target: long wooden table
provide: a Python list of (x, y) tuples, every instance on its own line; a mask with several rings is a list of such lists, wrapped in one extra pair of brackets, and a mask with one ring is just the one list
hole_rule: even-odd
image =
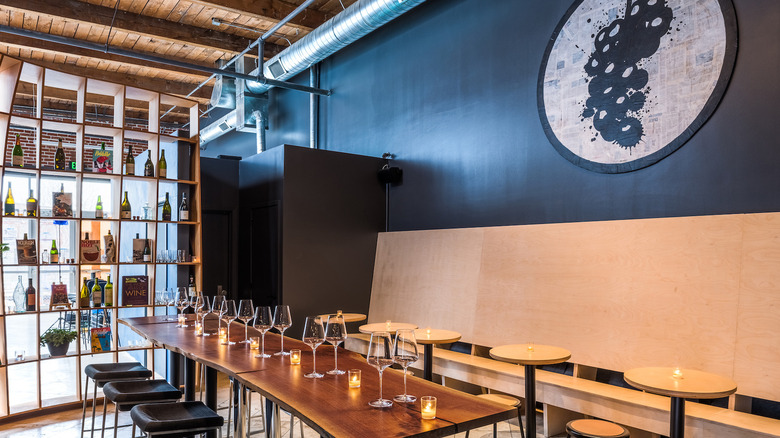
[[(301, 341), (291, 338), (285, 338), (285, 349), (298, 348), (303, 352), (301, 365), (290, 365), (289, 357), (253, 358), (257, 350), (250, 350), (249, 344), (219, 345), (217, 336), (200, 337), (193, 335), (193, 328), (177, 328), (175, 323), (163, 322), (161, 317), (120, 318), (122, 323), (155, 344), (234, 377), (238, 382), (259, 393), (297, 417), (324, 437), (436, 437), (449, 435), (517, 417), (516, 409), (492, 402), (414, 377), (408, 378), (408, 393), (418, 396), (418, 401), (410, 404), (393, 402), (391, 407), (382, 409), (369, 407), (368, 402), (379, 397), (378, 372), (359, 354), (339, 348), (339, 366), (344, 369), (360, 369), (362, 373), (361, 388), (348, 389), (347, 375), (334, 376), (328, 375), (321, 379), (309, 379), (302, 376), (312, 369), (311, 349)], [(400, 371), (388, 368), (384, 373), (383, 397), (389, 399), (403, 392), (403, 377)], [(419, 398), (426, 395), (435, 396), (438, 400), (436, 420), (421, 419)], [(334, 362), (333, 348), (317, 348), (317, 368), (324, 371)], [(266, 352), (272, 353), (279, 350), (281, 337), (274, 333), (267, 333), (265, 339)], [(243, 340), (243, 327), (234, 322), (231, 332), (231, 340)], [(258, 336), (257, 332), (250, 328), (251, 336)]]

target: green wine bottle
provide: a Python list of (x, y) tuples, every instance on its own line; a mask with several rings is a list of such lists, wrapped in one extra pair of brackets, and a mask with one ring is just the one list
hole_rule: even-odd
[(97, 201), (95, 209), (95, 218), (100, 219), (104, 218), (103, 213), (103, 206), (101, 198), (101, 195), (98, 195)]
[(4, 209), (4, 216), (15, 216), (15, 202), (12, 194), (11, 183), (9, 181), (8, 186), (7, 195), (5, 200)]
[(67, 168), (65, 155), (62, 144), (62, 139), (59, 139), (57, 148), (55, 154), (55, 170), (66, 170)]
[(165, 221), (171, 221), (171, 216), (172, 212), (170, 203), (169, 202), (169, 194), (170, 193), (166, 192), (165, 200), (162, 209), (162, 220)]
[(182, 200), (179, 207), (179, 220), (182, 221), (189, 221), (189, 207), (187, 201), (186, 193), (182, 193)]
[(79, 308), (85, 309), (90, 307), (90, 301), (89, 290), (87, 284), (87, 277), (83, 277), (83, 284), (80, 295), (79, 304)]
[(166, 178), (167, 176), (167, 162), (166, 162), (164, 150), (161, 150), (161, 155), (159, 160), (158, 161), (158, 177), (161, 178)]
[(131, 219), (132, 215), (131, 205), (130, 204), (128, 198), (128, 193), (126, 190), (124, 193), (124, 199), (122, 203), (121, 204), (120, 219)]
[(93, 286), (91, 291), (91, 295), (92, 303), (93, 307), (101, 307), (103, 299), (103, 292), (99, 284), (99, 277), (95, 277)]
[(151, 262), (151, 252), (149, 239), (144, 239), (143, 260), (145, 262)]
[(145, 163), (144, 170), (144, 176), (149, 177), (154, 177), (154, 165), (151, 159), (151, 155), (149, 152)]
[(53, 239), (52, 242), (50, 252), (50, 263), (55, 264), (59, 263), (59, 259), (58, 250), (56, 244), (56, 239)]
[(16, 141), (12, 153), (12, 166), (17, 167), (24, 167), (24, 153), (22, 147), (21, 148), (20, 135), (16, 133)]
[(26, 215), (29, 217), (36, 217), (38, 209), (38, 200), (34, 197), (34, 193), (31, 188), (29, 196), (26, 203), (26, 211), (27, 209)]
[(126, 169), (125, 174), (128, 175), (134, 175), (135, 173), (135, 162), (132, 149), (132, 145), (128, 145), (128, 153), (126, 159), (125, 165)]
[(112, 276), (108, 275), (106, 284), (104, 286), (104, 290), (103, 299), (106, 307), (110, 307), (113, 306), (113, 285), (111, 282), (111, 277)]

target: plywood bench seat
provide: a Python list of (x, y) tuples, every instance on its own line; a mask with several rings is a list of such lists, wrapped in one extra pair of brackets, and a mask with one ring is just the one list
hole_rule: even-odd
[[(564, 432), (565, 422), (583, 414), (616, 422), (631, 428), (633, 437), (639, 435), (640, 431), (660, 435), (669, 435), (669, 398), (585, 379), (537, 369), (537, 400), (544, 405), (544, 414), (545, 437)], [(524, 392), (524, 372), (523, 367), (482, 357), (434, 348), (433, 373), (523, 398)], [(690, 402), (686, 406), (686, 437), (780, 437), (780, 421), (722, 408)], [(362, 334), (349, 334), (347, 349), (365, 354), (369, 336)], [(422, 364), (422, 358), (415, 365)]]

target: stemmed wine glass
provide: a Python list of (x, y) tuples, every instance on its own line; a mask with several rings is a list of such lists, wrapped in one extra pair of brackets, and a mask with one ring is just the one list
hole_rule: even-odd
[(248, 325), (249, 320), (253, 318), (255, 309), (254, 309), (252, 299), (242, 299), (240, 301), (237, 318), (243, 322), (245, 326), (245, 339), (239, 343), (250, 343), (248, 336)]
[(170, 302), (169, 293), (167, 290), (160, 290), (162, 291), (157, 291), (156, 296), (157, 305), (158, 304), (165, 307), (165, 317), (166, 315), (165, 321), (178, 321), (178, 318), (171, 318), (168, 313), (169, 309), (168, 309), (170, 305), (175, 304)]
[(304, 375), (304, 377), (311, 378), (322, 378), (323, 374), (316, 372), (316, 348), (323, 343), (325, 339), (325, 332), (320, 316), (310, 316), (305, 319), (303, 336), (302, 337), (303, 342), (312, 348), (313, 356), (313, 372)]
[[(183, 314), (184, 309), (190, 306), (189, 298), (187, 295), (187, 290), (181, 287), (176, 294), (176, 305), (179, 310), (179, 314)], [(181, 324), (177, 324), (177, 328), (178, 327), (184, 328), (189, 326), (183, 323)]]
[(195, 307), (197, 318), (201, 320), (201, 335), (205, 335), (205, 316), (208, 312), (210, 310), (208, 297), (202, 294), (198, 295), (196, 300)]
[(290, 353), (285, 351), (283, 346), (284, 338), (284, 331), (290, 327), (292, 323), (289, 306), (287, 305), (277, 305), (275, 308), (273, 322), (273, 327), (277, 329), (281, 334), (281, 350), (273, 355), (278, 356), (289, 355)]
[[(218, 325), (217, 336), (221, 327), (221, 320), (220, 315), (222, 303), (226, 299), (221, 295), (217, 295), (213, 297), (211, 302), (211, 306), (209, 310), (209, 313), (217, 316), (218, 321)], [(210, 336), (210, 334), (206, 332), (205, 323), (205, 319), (206, 315), (204, 315), (204, 336)]]
[(220, 314), (221, 319), (226, 322), (227, 328), (227, 335), (226, 339), (221, 343), (224, 345), (235, 345), (235, 342), (230, 342), (230, 330), (231, 322), (237, 318), (237, 313), (235, 304), (235, 300), (224, 300), (221, 305)]
[(408, 395), (406, 390), (407, 372), (407, 368), (410, 364), (415, 362), (419, 359), (418, 346), (413, 330), (409, 329), (399, 329), (396, 334), (393, 351), (393, 355), (394, 361), (403, 367), (404, 377), (404, 394), (395, 396), (394, 400), (398, 402), (407, 403), (412, 403), (416, 401), (416, 396)]
[(394, 363), (393, 355), (393, 342), (390, 333), (386, 332), (376, 332), (371, 334), (367, 357), (367, 363), (377, 368), (379, 374), (380, 392), (379, 399), (371, 401), (368, 404), (373, 407), (388, 407), (392, 405), (392, 401), (382, 398), (382, 379), (384, 369), (390, 366)]
[(328, 317), (325, 333), (325, 340), (331, 343), (334, 347), (334, 369), (327, 371), (327, 374), (334, 375), (340, 375), (346, 372), (338, 369), (337, 350), (340, 343), (345, 341), (347, 334), (344, 319), (342, 315), (332, 315)]
[[(167, 307), (171, 307), (176, 306), (177, 299), (176, 292), (171, 288), (165, 292), (166, 306), (166, 315), (167, 313)], [(178, 321), (178, 319), (177, 318), (171, 319), (169, 317), (169, 321)]]
[(264, 353), (264, 337), (267, 331), (273, 327), (273, 318), (271, 312), (271, 308), (266, 306), (260, 306), (256, 309), (253, 327), (261, 332), (261, 350), (260, 354), (255, 355), (256, 358), (268, 358), (272, 356)]

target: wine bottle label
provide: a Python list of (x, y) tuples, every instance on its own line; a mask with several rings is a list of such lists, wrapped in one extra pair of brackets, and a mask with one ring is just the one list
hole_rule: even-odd
[(103, 217), (103, 210), (96, 210), (95, 215), (96, 218), (102, 219)]
[(37, 207), (37, 202), (32, 202), (28, 201), (26, 204), (27, 216), (29, 216), (33, 217), (36, 215)]
[(158, 168), (159, 176), (161, 178), (166, 178), (167, 176), (167, 169), (165, 168)]
[(189, 212), (185, 210), (181, 210), (183, 211), (180, 211), (180, 220), (183, 221), (188, 221), (189, 219)]
[(135, 168), (134, 163), (130, 163), (126, 165), (126, 174), (130, 175), (134, 175), (135, 173)]
[(144, 262), (151, 262), (151, 255), (149, 254), (144, 254), (143, 259)]
[(120, 216), (121, 219), (131, 219), (132, 212), (130, 211), (121, 211)]
[(22, 167), (24, 163), (24, 157), (19, 155), (13, 155), (12, 160), (12, 165)]

